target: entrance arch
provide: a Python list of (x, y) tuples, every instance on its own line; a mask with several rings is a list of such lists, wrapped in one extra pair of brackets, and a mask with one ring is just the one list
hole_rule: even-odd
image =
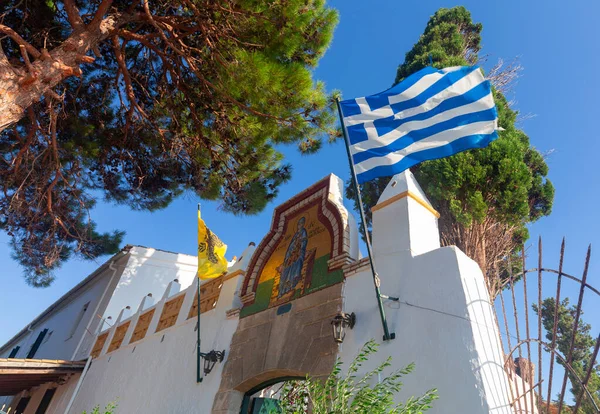
[(325, 377), (329, 375), (334, 365), (338, 349), (331, 332), (331, 320), (342, 308), (342, 285), (339, 283), (293, 301), (288, 309), (289, 303), (278, 307), (274, 307), (241, 319), (236, 332), (233, 336), (223, 371), (219, 390), (215, 398), (212, 414), (239, 414), (245, 394), (254, 388), (275, 379), (288, 377), (305, 378), (308, 373), (313, 378)]
[(305, 378), (308, 373), (312, 378), (327, 377), (335, 364), (338, 348), (331, 332), (331, 321), (342, 308), (343, 266), (356, 260), (358, 252), (356, 228), (342, 201), (343, 181), (331, 174), (275, 209), (270, 231), (258, 246), (251, 259), (240, 293), (242, 306), (239, 310), (239, 324), (233, 336), (223, 370), (220, 386), (213, 405), (213, 414), (238, 414), (244, 401), (248, 402), (249, 392), (272, 381), (279, 381), (283, 378)]
[(240, 414), (254, 414), (260, 412), (256, 405), (257, 399), (256, 395), (262, 391), (278, 384), (283, 384), (289, 381), (296, 381), (305, 379), (305, 376), (285, 376), (283, 377), (277, 377), (262, 383), (252, 388), (245, 393), (243, 399)]

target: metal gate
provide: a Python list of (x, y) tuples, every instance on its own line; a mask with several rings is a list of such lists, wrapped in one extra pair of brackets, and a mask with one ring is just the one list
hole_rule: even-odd
[[(494, 300), (496, 315), (505, 357), (505, 370), (508, 374), (512, 409), (513, 413), (570, 413), (599, 413), (600, 394), (598, 380), (598, 353), (600, 345), (600, 312), (586, 315), (591, 323), (590, 336), (595, 339), (588, 348), (580, 343), (578, 333), (583, 329), (587, 335), (588, 325), (582, 322), (584, 297), (600, 309), (600, 291), (589, 284), (588, 272), (592, 246), (588, 248), (581, 277), (564, 272), (565, 242), (563, 238), (557, 270), (543, 266), (542, 241), (540, 237), (537, 248), (537, 267), (527, 269), (525, 247), (517, 264), (507, 258), (502, 267), (502, 271), (496, 272), (496, 281), (506, 285)], [(565, 312), (563, 299), (568, 296), (578, 301)], [(552, 397), (558, 390), (558, 395), (554, 402)], [(566, 392), (570, 383), (570, 397)], [(562, 317), (565, 323), (558, 324)], [(537, 362), (537, 373), (533, 364)]]

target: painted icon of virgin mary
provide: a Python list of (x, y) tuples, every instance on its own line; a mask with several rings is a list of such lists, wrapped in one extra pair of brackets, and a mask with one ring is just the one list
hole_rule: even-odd
[(306, 219), (302, 217), (298, 220), (297, 229), (287, 248), (283, 264), (279, 286), (278, 297), (279, 298), (293, 290), (301, 279), (306, 250), (308, 241), (307, 231), (304, 227)]

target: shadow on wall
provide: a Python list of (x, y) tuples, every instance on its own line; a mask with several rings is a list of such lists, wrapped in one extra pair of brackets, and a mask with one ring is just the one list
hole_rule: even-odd
[(150, 293), (156, 298), (160, 298), (171, 281), (177, 278), (183, 289), (189, 288), (196, 276), (197, 260), (195, 256), (166, 252), (156, 249), (134, 246), (130, 251), (129, 260), (114, 291), (109, 304), (104, 313), (103, 318), (110, 316), (115, 320), (121, 309), (129, 305), (135, 311), (140, 299)]
[[(491, 413), (501, 413), (512, 412), (512, 408), (506, 401), (511, 392), (504, 367), (499, 361), (504, 361), (504, 356), (501, 352), (501, 346), (498, 328), (493, 311), (493, 305), (489, 299), (489, 295), (487, 290), (480, 280), (473, 279), (471, 284), (463, 282), (466, 305), (466, 318), (470, 321), (473, 332), (469, 339), (465, 338), (465, 349), (472, 353), (471, 368), (477, 380), (478, 385), (476, 387), (482, 402), (482, 407)], [(469, 267), (478, 267), (475, 262), (469, 259)], [(487, 383), (487, 392), (491, 395), (486, 395), (486, 388), (482, 385)], [(475, 341), (480, 342), (476, 346)], [(469, 275), (473, 273), (464, 272)]]
[[(405, 398), (415, 395), (420, 395), (430, 387), (438, 388), (439, 399), (434, 405), (432, 413), (458, 412), (506, 414), (511, 412), (507, 404), (508, 386), (502, 364), (503, 358), (491, 306), (479, 270), (474, 263), (454, 247), (444, 247), (416, 256), (395, 256), (401, 263), (391, 260), (382, 263), (381, 270), (382, 278), (392, 274), (396, 277), (385, 279), (387, 292), (397, 293), (401, 300), (392, 306), (386, 306), (391, 312), (386, 312), (397, 339), (381, 347), (382, 354), (390, 354), (400, 366), (415, 362), (415, 376), (406, 378), (400, 397)], [(368, 337), (355, 337), (360, 330), (364, 336), (370, 333), (359, 328), (363, 324), (381, 324), (376, 318), (378, 312), (374, 308), (367, 313), (365, 308), (360, 315), (361, 324), (351, 332), (356, 347)], [(362, 296), (358, 293), (351, 295), (348, 288), (349, 303), (344, 305), (357, 311)], [(404, 270), (401, 274), (393, 271), (401, 265)]]

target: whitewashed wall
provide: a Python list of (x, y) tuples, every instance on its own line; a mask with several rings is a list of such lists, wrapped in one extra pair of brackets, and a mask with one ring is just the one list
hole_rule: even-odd
[[(503, 358), (493, 311), (482, 274), (477, 264), (455, 247), (440, 248), (439, 233), (435, 212), (410, 172), (393, 177), (373, 213), (373, 241), (376, 264), (383, 294), (399, 297), (399, 301), (386, 301), (385, 305), (390, 331), (395, 333), (396, 339), (385, 342), (368, 262), (354, 263), (347, 268), (343, 292), (343, 311), (356, 313), (358, 323), (347, 335), (338, 353), (347, 366), (366, 341), (373, 338), (383, 345), (366, 368), (373, 368), (389, 356), (393, 356), (393, 368), (398, 369), (412, 362), (416, 364), (415, 371), (405, 379), (398, 401), (421, 394), (431, 388), (437, 388), (439, 397), (430, 413), (510, 414), (508, 380), (502, 367)], [(210, 413), (221, 379), (223, 363), (218, 363), (212, 373), (200, 384), (196, 383), (196, 318), (186, 319), (196, 293), (195, 258), (138, 247), (132, 249), (127, 265), (103, 314), (112, 317), (115, 322), (101, 356), (94, 360), (68, 413), (75, 414), (118, 400), (118, 413)], [(225, 281), (216, 307), (201, 317), (202, 351), (228, 349), (238, 324), (237, 316), (227, 319), (227, 311), (240, 306), (239, 292), (243, 273)], [(151, 292), (157, 302), (154, 317), (145, 338), (133, 344), (129, 342), (139, 316), (140, 300)], [(177, 295), (185, 297), (176, 325), (157, 333), (156, 329), (164, 303)], [(106, 354), (114, 329), (127, 318), (132, 320), (121, 348)], [(63, 386), (61, 397), (54, 400), (49, 414), (64, 412), (76, 383), (75, 378)], [(236, 274), (245, 269), (254, 247), (250, 246), (243, 255), (243, 259), (229, 269)], [(135, 314), (131, 316), (120, 312), (127, 304)], [(80, 348), (89, 351), (91, 342)], [(182, 286), (172, 283), (176, 277)]]
[[(87, 326), (94, 318), (94, 310), (99, 301), (111, 278), (113, 271), (107, 268), (102, 274), (97, 276), (91, 283), (50, 314), (44, 319), (35, 324), (30, 332), (4, 349), (1, 357), (7, 357), (15, 346), (21, 346), (15, 358), (25, 358), (31, 347), (41, 331), (49, 329), (34, 358), (59, 359), (70, 360)], [(71, 338), (70, 333), (84, 305), (89, 302), (88, 309)]]
[[(128, 332), (125, 337), (121, 348), (113, 352), (105, 354), (94, 360), (69, 413), (80, 413), (84, 410), (90, 410), (96, 405), (104, 406), (111, 401), (118, 400), (117, 413), (209, 413), (220, 384), (223, 363), (217, 363), (213, 371), (200, 383), (196, 383), (196, 317), (186, 319), (196, 293), (196, 285), (194, 282), (188, 289), (175, 295), (186, 295), (176, 326), (154, 333), (166, 298), (157, 303), (154, 317), (145, 338), (132, 344), (128, 344), (138, 315), (134, 315)], [(240, 275), (224, 282), (218, 302), (214, 309), (202, 314), (201, 323), (202, 347), (203, 352), (228, 349), (232, 337), (237, 327), (238, 318), (227, 319), (226, 312), (238, 303), (237, 292), (244, 276)]]
[[(399, 297), (399, 301), (386, 301), (385, 307), (391, 332), (396, 334), (396, 340), (383, 342), (381, 323), (374, 292), (372, 276), (367, 261), (363, 266), (347, 271), (343, 294), (345, 312), (356, 312), (357, 324), (340, 347), (340, 356), (346, 364), (350, 362), (364, 343), (372, 338), (383, 344), (380, 350), (368, 364), (372, 368), (391, 355), (395, 370), (414, 361), (416, 370), (405, 379), (398, 401), (422, 394), (430, 388), (438, 388), (439, 399), (431, 410), (432, 414), (454, 412), (475, 414), (492, 413), (510, 413), (508, 380), (502, 367), (503, 358), (493, 311), (481, 272), (477, 264), (455, 247), (440, 248), (439, 234), (435, 212), (411, 174), (407, 172), (393, 178), (379, 201), (380, 207), (374, 211), (373, 240), (376, 264), (384, 294)], [(177, 325), (160, 333), (150, 334), (143, 340), (95, 360), (84, 382), (71, 413), (77, 413), (119, 398), (119, 412), (209, 413), (220, 381), (221, 363), (201, 385), (195, 383), (195, 318), (185, 321), (181, 317)], [(237, 325), (237, 319), (226, 319), (226, 311), (240, 303), (234, 292), (241, 282), (227, 281), (216, 308), (202, 317), (203, 349), (227, 349)], [(181, 312), (187, 314), (196, 289), (191, 286)], [(163, 304), (159, 303), (150, 332), (155, 328)], [(135, 324), (135, 315), (125, 340), (126, 344)]]
[[(80, 354), (85, 351), (81, 348), (87, 346), (94, 340), (94, 333), (100, 321), (94, 310), (104, 307), (110, 298), (110, 294), (103, 294), (113, 289), (124, 267), (122, 263), (106, 269), (96, 276), (80, 291), (47, 316), (35, 324), (28, 333), (19, 338), (13, 343), (9, 343), (4, 350), (2, 357), (7, 357), (15, 346), (21, 346), (14, 358), (26, 358), (29, 351), (41, 331), (48, 329), (47, 333), (34, 357), (40, 359), (56, 359), (69, 360), (86, 358)], [(17, 403), (21, 396), (30, 394), (31, 398), (26, 414), (30, 408), (35, 411), (49, 383), (41, 386), (19, 394), (15, 397), (0, 397), (0, 407), (4, 404)], [(88, 308), (73, 335), (70, 334), (79, 317), (82, 307), (89, 302)]]
[[(100, 315), (104, 318), (111, 316), (114, 322), (121, 310), (127, 306), (134, 308), (138, 305), (141, 298), (150, 292), (157, 301), (172, 280), (178, 279), (183, 288), (189, 287), (195, 277), (197, 262), (195, 256), (166, 252), (154, 249), (134, 246), (125, 257), (93, 278), (83, 289), (74, 294), (46, 317), (31, 327), (31, 331), (2, 347), (0, 357), (7, 357), (15, 346), (21, 346), (15, 358), (24, 358), (41, 331), (47, 328), (48, 332), (35, 357), (51, 359), (78, 360), (86, 358), (89, 354), (96, 330), (101, 320)], [(70, 333), (84, 305), (89, 302), (88, 308), (72, 337)]]
[[(396, 334), (396, 339), (382, 343), (383, 332), (370, 270), (366, 265), (347, 278), (344, 290), (344, 312), (356, 312), (357, 321), (340, 348), (340, 356), (347, 366), (365, 342), (373, 338), (382, 344), (379, 351), (369, 364), (370, 369), (391, 355), (396, 369), (414, 362), (416, 366), (414, 372), (406, 378), (398, 400), (420, 395), (430, 388), (438, 388), (439, 397), (430, 413), (510, 413), (508, 383), (502, 367), (503, 360), (496, 324), (482, 274), (477, 264), (455, 247), (440, 248), (436, 216), (414, 198), (428, 204), (427, 199), (410, 173), (406, 172), (391, 179), (397, 183), (387, 188), (378, 203), (390, 203), (373, 212), (373, 238), (375, 259), (383, 294), (400, 298), (399, 302), (386, 301), (385, 308), (390, 330)], [(409, 192), (417, 197), (401, 195)]]
[[(158, 301), (171, 281), (177, 278), (182, 286), (189, 287), (195, 277), (197, 262), (195, 256), (173, 253), (133, 245), (126, 255), (103, 270), (81, 289), (69, 296), (67, 300), (30, 328), (31, 330), (15, 340), (3, 346), (0, 357), (7, 357), (15, 346), (21, 346), (15, 358), (25, 358), (32, 345), (42, 330), (49, 329), (34, 358), (43, 359), (83, 360), (87, 358), (95, 341), (95, 335), (103, 318), (111, 316), (114, 324), (122, 309), (129, 305), (134, 313), (141, 298), (150, 293)], [(26, 392), (33, 397), (28, 406), (36, 408), (48, 385), (46, 385)], [(88, 308), (71, 337), (71, 332), (78, 319), (83, 306), (89, 302)], [(11, 402), (14, 397), (0, 397), (0, 407)], [(54, 406), (58, 398), (58, 391), (50, 407)], [(13, 401), (17, 403), (20, 396), (26, 393), (21, 393)]]
[(172, 280), (177, 279), (184, 289), (190, 286), (195, 277), (197, 266), (197, 258), (193, 256), (162, 251), (157, 249), (134, 246), (129, 250), (129, 261), (112, 295), (110, 303), (104, 311), (103, 317), (111, 316), (115, 321), (123, 307), (129, 306), (133, 307), (138, 304), (140, 299), (150, 292), (157, 301), (161, 297), (167, 286)]

